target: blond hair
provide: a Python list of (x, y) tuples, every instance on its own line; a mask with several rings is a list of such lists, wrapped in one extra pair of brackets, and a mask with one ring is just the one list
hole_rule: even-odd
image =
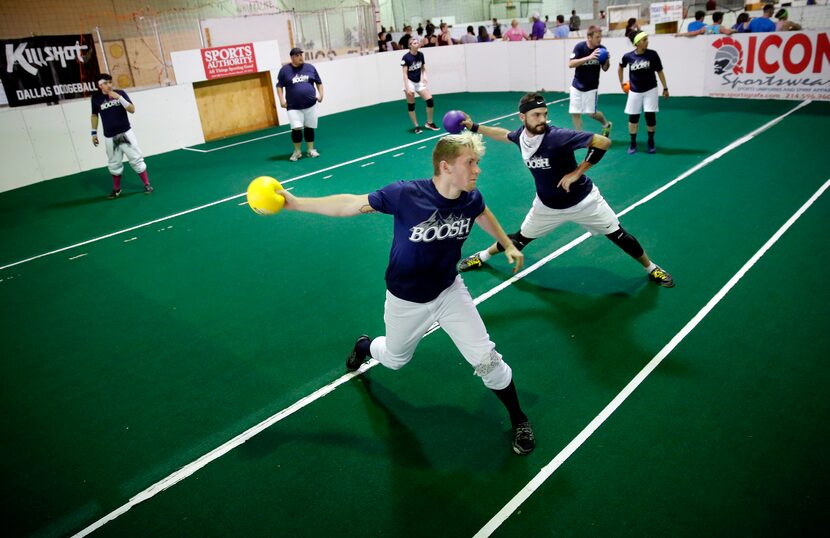
[(440, 163), (443, 161), (450, 163), (456, 160), (461, 154), (464, 149), (470, 149), (480, 160), (485, 152), (485, 146), (481, 135), (466, 130), (458, 134), (453, 134), (444, 136), (439, 140), (434, 149), (432, 156), (434, 175), (438, 176), (440, 173)]

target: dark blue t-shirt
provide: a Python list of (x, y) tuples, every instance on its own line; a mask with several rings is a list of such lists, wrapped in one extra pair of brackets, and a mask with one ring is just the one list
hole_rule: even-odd
[(642, 55), (636, 54), (636, 51), (630, 51), (623, 56), (620, 62), (620, 66), (624, 68), (629, 65), (630, 90), (639, 93), (643, 93), (657, 87), (656, 73), (663, 70), (661, 61), (656, 51), (647, 48)]
[(398, 181), (369, 194), (369, 202), (372, 208), (380, 212), (394, 215), (394, 234), (386, 276), (387, 289), (395, 296), (406, 301), (425, 303), (434, 299), (454, 282), (457, 275), (456, 266), (461, 257), (462, 245), (469, 235), (475, 219), (484, 212), (485, 204), (481, 193), (476, 189), (468, 193), (463, 191), (459, 198), (452, 200), (444, 198), (437, 190), (431, 178), (411, 181)]
[(749, 32), (772, 32), (776, 31), (776, 26), (775, 22), (770, 19), (772, 18), (758, 17), (759, 18), (754, 18), (749, 22), (747, 30)]
[(302, 110), (312, 107), (317, 101), (317, 95), (314, 83), (323, 84), (316, 69), (311, 65), (305, 63), (299, 67), (295, 67), (290, 63), (283, 66), (278, 73), (278, 79), (277, 86), (285, 88), (287, 109), (292, 110)]
[[(110, 138), (127, 131), (131, 128), (126, 109), (122, 105), (119, 100), (112, 99), (98, 91), (91, 96), (92, 110), (92, 115), (99, 115), (103, 126), (104, 136)], [(133, 103), (126, 92), (122, 90), (115, 90), (115, 92), (121, 95), (130, 103)]]
[[(572, 86), (581, 91), (589, 91), (597, 89), (599, 84), (600, 71), (601, 65), (597, 59), (593, 59), (575, 68), (574, 78), (572, 82)], [(575, 46), (569, 59), (580, 59), (591, 55), (595, 49), (590, 48), (586, 42), (582, 41)], [(599, 48), (606, 48), (600, 44)]]
[[(565, 209), (576, 205), (589, 194), (593, 186), (592, 181), (584, 175), (569, 187), (569, 193), (557, 185), (563, 177), (576, 169), (577, 165), (574, 151), (588, 146), (593, 138), (593, 133), (576, 131), (547, 125), (542, 143), (536, 151), (525, 163), (535, 179), (537, 195), (545, 206), (555, 209)], [(509, 139), (521, 147), (520, 136), (524, 126), (508, 134)]]
[(421, 76), (422, 68), (425, 64), (425, 58), (422, 52), (419, 51), (416, 55), (412, 55), (411, 52), (407, 52), (403, 57), (400, 65), (407, 67), (407, 75), (409, 80), (415, 83), (421, 82)]

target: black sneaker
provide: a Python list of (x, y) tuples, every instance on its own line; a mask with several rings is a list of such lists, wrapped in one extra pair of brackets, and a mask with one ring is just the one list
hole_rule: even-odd
[(420, 134), (423, 132), (421, 128), (418, 126), (416, 126), (413, 130), (414, 134)]
[(435, 131), (441, 130), (433, 123), (428, 123), (430, 122), (426, 123), (425, 123), (424, 127), (427, 129)]
[(649, 273), (649, 280), (658, 284), (664, 287), (670, 288), (676, 286), (671, 275), (661, 268), (658, 267)]
[(465, 272), (476, 269), (480, 269), (483, 265), (479, 252), (475, 254), (462, 259), (459, 263), (457, 268), (459, 272)]
[(144, 194), (147, 195), (151, 194), (154, 190), (152, 186), (148, 184), (149, 185), (145, 185), (144, 190)]
[(533, 451), (535, 447), (535, 438), (530, 422), (523, 422), (514, 427), (514, 437), (512, 446), (515, 453), (519, 455), (526, 455)]
[(113, 190), (107, 197), (107, 199), (114, 199), (121, 195), (121, 189), (113, 189)]
[(655, 154), (656, 152), (656, 148), (654, 142), (649, 141), (647, 145), (647, 153), (650, 154)]
[(361, 335), (356, 342), (352, 352), (348, 356), (346, 362), (346, 368), (350, 371), (356, 371), (364, 362), (367, 356), (358, 350), (358, 346), (364, 341), (370, 342), (372, 340), (366, 335)]

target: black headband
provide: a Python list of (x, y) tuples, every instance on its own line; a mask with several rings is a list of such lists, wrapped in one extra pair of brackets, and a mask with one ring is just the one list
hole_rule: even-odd
[(524, 103), (520, 105), (520, 113), (525, 114), (529, 111), (533, 109), (540, 108), (547, 108), (544, 98), (540, 97), (536, 99), (536, 100)]

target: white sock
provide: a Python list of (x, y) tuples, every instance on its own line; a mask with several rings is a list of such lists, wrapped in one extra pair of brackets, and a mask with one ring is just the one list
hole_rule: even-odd
[(645, 269), (647, 273), (651, 273), (652, 271), (658, 267), (654, 262), (651, 262), (649, 266)]
[(486, 262), (490, 259), (491, 255), (489, 252), (489, 250), (485, 249), (479, 253), (480, 258), (482, 262)]

